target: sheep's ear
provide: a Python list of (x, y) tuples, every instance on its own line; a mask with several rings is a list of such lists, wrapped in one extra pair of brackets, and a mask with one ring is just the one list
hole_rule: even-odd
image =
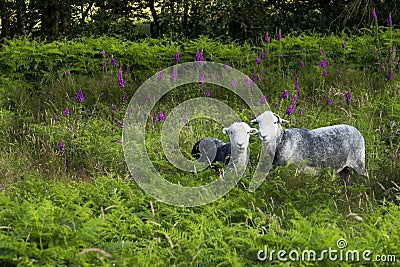
[(289, 122), (289, 121), (282, 119), (278, 114), (274, 113), (273, 112), (274, 117), (275, 115), (278, 120), (277, 123), (280, 124), (288, 124)]
[(252, 121), (251, 119), (251, 124), (258, 124), (258, 123), (257, 119), (253, 119)]
[(222, 132), (224, 133), (222, 134), (228, 134), (229, 130), (229, 128), (223, 128)]
[(254, 134), (258, 133), (258, 129), (254, 128), (250, 128), (250, 133), (251, 135)]

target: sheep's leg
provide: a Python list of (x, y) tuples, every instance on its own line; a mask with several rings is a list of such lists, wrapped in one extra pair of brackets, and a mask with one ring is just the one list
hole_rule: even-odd
[(353, 177), (352, 169), (348, 168), (350, 167), (346, 167), (341, 171), (339, 173), (340, 177), (342, 182), (346, 185), (349, 186), (349, 185), (353, 185)]

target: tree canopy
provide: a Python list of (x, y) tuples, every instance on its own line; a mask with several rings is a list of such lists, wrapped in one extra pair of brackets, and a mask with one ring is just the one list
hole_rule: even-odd
[(300, 0), (296, 1), (286, 0), (282, 1), (274, 0), (178, 0), (147, 0), (122, 1), (112, 0), (80, 0), (76, 1), (68, 0), (0, 0), (0, 35), (4, 40), (19, 36), (40, 37), (52, 40), (60, 38), (70, 38), (82, 36), (98, 36), (102, 35), (117, 36), (131, 40), (143, 37), (147, 34), (153, 37), (167, 36), (174, 38), (195, 38), (201, 35), (207, 35), (213, 38), (221, 37), (228, 42), (233, 40), (242, 41), (254, 41), (267, 32), (274, 33), (279, 29), (283, 32), (302, 31), (310, 31), (323, 33), (357, 29), (371, 25), (373, 19), (371, 15), (374, 9), (378, 15), (378, 20), (385, 21), (389, 13), (394, 17), (398, 16), (397, 0), (378, 1), (370, 0)]

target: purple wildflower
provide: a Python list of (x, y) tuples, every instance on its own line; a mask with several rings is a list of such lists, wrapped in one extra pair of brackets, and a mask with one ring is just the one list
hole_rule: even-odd
[(235, 87), (236, 85), (236, 80), (234, 79), (232, 79), (231, 84), (232, 87)]
[(102, 55), (104, 56), (106, 53), (107, 52), (103, 49), (101, 52)]
[(346, 48), (346, 44), (344, 40), (341, 45), (344, 50)]
[(70, 113), (70, 111), (68, 107), (66, 107), (64, 111), (64, 115), (68, 116)]
[(116, 124), (120, 127), (123, 127), (124, 126), (124, 122), (123, 121), (119, 121), (118, 119), (115, 120)]
[(323, 51), (321, 47), (319, 50), (319, 54), (322, 55), (323, 53)]
[(255, 71), (253, 74), (253, 79), (254, 81), (258, 81), (259, 79), (259, 77), (257, 73)]
[(112, 111), (113, 109), (115, 111), (117, 108), (118, 107), (114, 104), (112, 107)]
[(295, 107), (293, 102), (288, 108), (286, 111), (287, 116), (288, 115), (291, 115), (294, 111)]
[(117, 62), (116, 59), (112, 56), (114, 55), (112, 55), (110, 61), (113, 67), (114, 66), (118, 63)]
[(303, 61), (301, 60), (300, 59), (300, 63), (299, 63), (302, 68), (305, 66)]
[(176, 63), (180, 62), (180, 55), (178, 50), (176, 50), (175, 55), (175, 61)]
[(258, 66), (259, 67), (260, 67), (261, 61), (262, 60), (258, 57), (256, 58), (256, 62)]
[(124, 88), (125, 86), (123, 76), (122, 67), (122, 63), (120, 63), (120, 65), (118, 75), (118, 80), (120, 88)]
[(262, 59), (266, 58), (265, 57), (265, 50), (262, 50), (260, 57)]
[(162, 112), (159, 114), (158, 121), (160, 121), (160, 122), (165, 120), (166, 119), (166, 115), (165, 112)]
[(197, 50), (196, 53), (196, 57), (195, 55), (196, 61), (202, 62), (204, 60), (202, 51)]
[(380, 65), (381, 63), (380, 59), (377, 59), (376, 65)]
[(325, 57), (320, 64), (321, 69), (322, 68), (326, 68), (327, 64), (327, 60), (326, 57)]
[(244, 87), (247, 87), (247, 85), (250, 81), (250, 79), (247, 75), (244, 79)]
[(174, 67), (171, 75), (170, 80), (171, 81), (175, 83), (176, 83), (177, 73), (176, 68)]
[(282, 58), (281, 57), (281, 54), (279, 52), (277, 55), (278, 59)]
[(154, 124), (157, 120), (157, 115), (156, 110), (154, 110), (153, 117), (153, 122)]
[(328, 105), (332, 105), (333, 102), (330, 98), (327, 102)]
[(205, 95), (208, 97), (210, 97), (211, 93), (209, 90), (207, 91), (206, 91)]
[(58, 121), (58, 117), (55, 113), (53, 116), (54, 121)]
[(266, 43), (270, 43), (270, 37), (268, 35), (268, 31), (265, 36), (265, 41)]
[(275, 104), (275, 108), (279, 108), (279, 103), (277, 99), (277, 102)]
[(302, 51), (305, 52), (307, 51), (306, 48), (302, 48)]
[(377, 15), (375, 9), (373, 9), (372, 14), (373, 19), (376, 20), (377, 19)]
[(327, 72), (325, 68), (323, 71), (323, 75), (322, 73), (323, 77), (326, 77), (327, 76)]
[(124, 92), (124, 97), (123, 95), (124, 99), (124, 100), (128, 100), (129, 98), (128, 93), (126, 92)]
[(65, 143), (63, 140), (60, 144), (59, 148), (61, 149), (59, 150), (64, 150), (65, 148)]
[(267, 98), (268, 97), (264, 96), (263, 97), (261, 100), (261, 104), (266, 104), (267, 102)]
[(346, 99), (346, 102), (349, 106), (350, 104), (350, 102), (352, 98), (352, 94), (351, 91), (348, 91), (345, 95)]
[(288, 91), (286, 89), (282, 95), (282, 99), (287, 99), (290, 95)]
[(297, 95), (300, 96), (300, 90), (298, 80), (297, 78), (295, 85), (295, 89), (297, 90)]
[(280, 41), (282, 38), (282, 34), (280, 29), (278, 32), (277, 40)]
[(151, 100), (151, 96), (149, 94), (147, 97), (148, 102), (149, 101)]
[(389, 13), (388, 24), (388, 26), (392, 26), (393, 25), (392, 16), (391, 18), (391, 13)]
[(304, 111), (305, 113), (304, 109), (303, 109), (299, 111), (300, 115), (304, 115)]
[(162, 81), (163, 79), (163, 71), (161, 68), (158, 73), (158, 81)]
[(311, 77), (311, 82), (314, 83), (316, 82), (316, 78), (314, 76), (312, 79)]
[(229, 65), (227, 64), (224, 65), (225, 70), (228, 70), (229, 69)]
[(79, 90), (76, 96), (76, 100), (78, 103), (82, 103), (84, 100), (84, 96), (82, 90)]
[(387, 77), (388, 82), (389, 81), (392, 80), (393, 75), (392, 70), (391, 68)]
[(69, 69), (66, 71), (66, 75), (71, 75), (71, 71)]

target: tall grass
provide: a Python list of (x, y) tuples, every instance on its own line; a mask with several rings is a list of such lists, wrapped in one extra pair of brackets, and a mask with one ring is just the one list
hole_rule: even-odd
[[(374, 255), (396, 255), (400, 259), (398, 222), (400, 151), (400, 101), (398, 56), (391, 47), (399, 45), (397, 30), (380, 27), (361, 36), (323, 36), (301, 34), (288, 36), (256, 47), (235, 44), (225, 45), (205, 37), (180, 43), (163, 40), (147, 39), (140, 43), (122, 42), (112, 38), (86, 39), (47, 43), (17, 38), (0, 49), (0, 152), (1, 199), (0, 218), (0, 261), (5, 266), (28, 265), (49, 265), (198, 266), (229, 266), (266, 265), (257, 259), (257, 252), (265, 247), (272, 249), (298, 250), (313, 249), (320, 252), (329, 247), (336, 249), (336, 240), (343, 238), (348, 242), (348, 249), (371, 250)], [(239, 185), (221, 199), (208, 205), (194, 208), (178, 208), (161, 203), (142, 192), (130, 176), (124, 162), (121, 141), (122, 122), (129, 100), (139, 85), (160, 69), (173, 65), (176, 49), (180, 52), (182, 62), (193, 61), (197, 51), (203, 51), (204, 58), (237, 68), (252, 78), (265, 95), (271, 109), (290, 121), (290, 127), (313, 128), (341, 123), (355, 125), (365, 137), (369, 180), (360, 180), (354, 187), (342, 187), (334, 170), (326, 169), (319, 175), (303, 173), (294, 165), (273, 169), (261, 187), (252, 194), (247, 190), (260, 150), (257, 137), (250, 138), (251, 163)], [(160, 136), (163, 123), (159, 118), (181, 102), (210, 92), (210, 96), (226, 103), (239, 113), (243, 121), (249, 122), (254, 116), (243, 102), (224, 88), (206, 84), (202, 91), (198, 83), (176, 88), (161, 99), (154, 109), (156, 120), (149, 114), (146, 148), (157, 170), (172, 182), (190, 186), (205, 184), (218, 178), (218, 171), (208, 169), (196, 174), (176, 170), (166, 159), (161, 147)], [(180, 143), (183, 154), (189, 155), (192, 145), (203, 136), (211, 136), (226, 140), (218, 123), (203, 118), (187, 122), (181, 133)], [(351, 262), (333, 262), (327, 259), (311, 264), (343, 266)], [(124, 89), (119, 86), (117, 76), (120, 62), (123, 67)], [(305, 266), (311, 262), (301, 261), (286, 263), (275, 261), (276, 265)], [(286, 114), (296, 94), (294, 113)], [(76, 95), (81, 89), (85, 100), (77, 102)], [(118, 61), (114, 67), (110, 61), (111, 55)], [(281, 98), (285, 90), (290, 94), (288, 98)], [(350, 91), (352, 96), (346, 103), (346, 96)], [(103, 63), (105, 59), (108, 67), (105, 73)], [(258, 66), (255, 60), (264, 57)], [(326, 59), (326, 68), (320, 64)]]

